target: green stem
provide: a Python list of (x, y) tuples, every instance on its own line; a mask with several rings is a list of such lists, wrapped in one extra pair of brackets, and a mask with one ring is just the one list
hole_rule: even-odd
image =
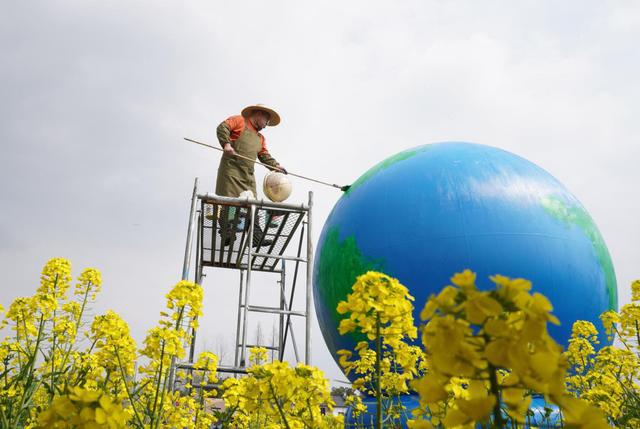
[(156, 412), (156, 408), (158, 404), (158, 399), (163, 372), (163, 361), (165, 345), (165, 341), (163, 341), (162, 344), (159, 362), (159, 367), (157, 375), (158, 377), (154, 399), (154, 402), (151, 415), (151, 427), (155, 427), (154, 423), (155, 423)]
[(382, 403), (381, 380), (381, 350), (382, 346), (381, 342), (380, 323), (380, 315), (378, 311), (376, 314), (376, 360), (375, 364), (376, 378), (376, 398), (377, 404), (376, 415), (377, 421), (376, 423), (377, 429), (382, 429)]
[[(72, 380), (70, 379), (68, 384), (71, 385), (78, 385), (79, 382), (84, 379), (88, 371), (87, 366), (83, 367), (76, 368), (75, 375), (75, 381), (71, 382)], [(94, 339), (93, 343), (85, 353), (86, 355), (90, 355), (98, 339)]]
[(29, 357), (28, 366), (26, 377), (24, 384), (19, 407), (14, 421), (10, 422), (12, 423), (11, 427), (17, 426), (17, 424), (23, 411), (25, 410), (25, 402), (31, 398), (27, 398), (27, 393), (29, 390), (33, 391), (35, 389), (29, 389), (29, 385), (33, 382), (33, 371), (35, 364), (35, 362), (42, 337), (42, 333), (44, 329), (44, 315), (41, 313), (38, 332), (33, 354)]
[(493, 428), (505, 428), (505, 423), (503, 420), (500, 405), (501, 404), (499, 386), (497, 378), (497, 373), (496, 369), (493, 365), (489, 364), (489, 373), (490, 389), (496, 400), (496, 402), (493, 408)]
[(88, 294), (90, 290), (92, 284), (89, 283), (85, 291), (82, 303), (81, 310), (76, 321), (75, 328), (75, 335), (74, 339), (70, 342), (69, 346), (66, 351), (61, 365), (61, 370), (64, 370), (64, 367), (67, 361), (71, 351), (74, 343), (77, 337), (78, 331), (80, 327), (81, 322), (88, 298)]
[[(160, 422), (163, 411), (163, 407), (166, 393), (168, 389), (168, 384), (170, 380), (173, 369), (173, 364), (175, 356), (172, 356), (170, 362), (171, 362), (169, 368), (167, 368), (162, 381), (162, 391), (160, 397), (160, 401), (158, 409), (158, 418), (156, 422), (156, 428)], [(176, 321), (175, 330), (177, 332), (179, 332), (185, 310), (185, 306), (180, 308), (178, 313), (178, 317)], [(162, 371), (160, 371), (158, 376), (162, 376)], [(164, 351), (164, 342), (163, 344), (163, 353)], [(154, 413), (155, 415), (155, 408)]]
[(49, 405), (51, 405), (53, 398), (54, 394), (55, 376), (55, 346), (56, 346), (55, 342), (56, 338), (55, 329), (56, 314), (56, 310), (54, 309), (52, 321), (52, 345), (50, 358), (51, 360), (51, 385), (49, 399)]
[(615, 333), (617, 337), (618, 337), (620, 341), (625, 347), (629, 352), (633, 352), (633, 351), (630, 346), (629, 346), (625, 340), (624, 336), (622, 336), (620, 332), (617, 328), (615, 324), (613, 328), (615, 331)]
[(636, 339), (637, 343), (636, 346), (640, 352), (640, 326), (638, 320), (635, 320), (636, 334)]
[(144, 428), (144, 425), (141, 419), (135, 406), (135, 402), (131, 396), (131, 392), (127, 383), (127, 377), (123, 367), (121, 359), (118, 352), (118, 348), (114, 346), (114, 350), (118, 361), (119, 367), (127, 395), (135, 416), (140, 426), (140, 428)]
[[(28, 355), (31, 349), (31, 344), (28, 333), (24, 311), (22, 312), (21, 313), (22, 317), (22, 321), (25, 337), (25, 343), (26, 349), (28, 352), (24, 354)], [(19, 336), (19, 332), (17, 324), (16, 325), (16, 337), (18, 344), (20, 341)], [(22, 366), (22, 359), (20, 353), (19, 356), (19, 361), (21, 368)]]
[[(204, 402), (204, 390), (202, 386), (199, 390), (198, 395), (198, 401), (199, 407), (196, 408), (196, 411), (194, 424), (197, 428), (197, 426), (199, 419), (200, 412), (203, 408)], [(207, 371), (203, 369), (202, 375), (202, 379), (201, 384), (204, 384), (204, 382), (206, 375)], [(192, 379), (191, 382), (193, 381)]]
[[(312, 425), (314, 421), (314, 416), (313, 409), (312, 407), (309, 399), (307, 399), (307, 406), (309, 410), (311, 422)], [(309, 427), (311, 427), (313, 426), (307, 425), (305, 426)]]
[(158, 416), (157, 424), (159, 424), (164, 408), (163, 408), (165, 397), (166, 394), (168, 390), (167, 385), (168, 387), (168, 382), (172, 368), (171, 365), (165, 371), (163, 383), (163, 388), (161, 392), (159, 405), (158, 410), (159, 415)]
[(111, 372), (110, 370), (106, 370), (106, 373), (105, 378), (103, 382), (103, 390), (106, 391), (107, 391), (107, 386), (110, 379)]
[[(55, 384), (55, 359), (56, 337), (55, 327), (56, 325), (56, 315), (57, 313), (56, 308), (54, 308), (52, 320), (52, 344), (50, 356), (51, 362), (51, 382), (49, 400), (50, 405), (55, 394), (54, 388)], [(56, 307), (58, 303), (58, 298), (56, 295), (59, 277), (59, 274), (56, 274), (54, 282), (53, 291), (53, 295), (56, 300)]]
[(270, 380), (269, 382), (269, 386), (271, 391), (274, 398), (274, 402), (275, 402), (280, 415), (286, 428), (286, 429), (290, 429), (290, 427), (282, 409), (280, 402), (279, 402), (272, 384)]

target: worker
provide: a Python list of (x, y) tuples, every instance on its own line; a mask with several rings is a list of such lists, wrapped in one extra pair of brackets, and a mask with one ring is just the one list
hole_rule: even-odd
[[(267, 149), (265, 139), (260, 131), (268, 126), (277, 126), (280, 122), (280, 117), (276, 111), (261, 104), (246, 106), (239, 115), (229, 117), (217, 126), (217, 138), (224, 151), (218, 170), (216, 186), (216, 194), (221, 196), (238, 197), (245, 191), (251, 191), (255, 199), (257, 195), (253, 162), (236, 156), (240, 155), (255, 161), (256, 157), (260, 162), (269, 166), (273, 170), (287, 173), (285, 168), (278, 163), (271, 155)], [(253, 236), (254, 246), (258, 243), (263, 246), (272, 244), (272, 240), (262, 238), (262, 230), (256, 217)]]

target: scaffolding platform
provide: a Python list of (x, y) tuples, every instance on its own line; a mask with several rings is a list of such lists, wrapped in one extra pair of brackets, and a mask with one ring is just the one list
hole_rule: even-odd
[[(313, 249), (311, 237), (313, 195), (310, 191), (308, 202), (301, 204), (280, 203), (256, 199), (224, 197), (208, 193), (198, 194), (198, 180), (196, 178), (193, 191), (183, 266), (182, 279), (202, 284), (205, 269), (233, 269), (239, 272), (234, 358), (233, 365), (219, 367), (218, 371), (239, 374), (245, 373), (248, 359), (247, 350), (254, 346), (267, 348), (277, 354), (279, 360), (284, 360), (286, 345), (291, 342), (296, 362), (311, 363), (311, 280), (313, 260)], [(277, 344), (249, 344), (247, 334), (250, 313), (264, 313), (277, 318)], [(251, 301), (252, 276), (254, 272), (273, 273), (277, 276), (277, 288), (271, 298), (279, 296), (278, 304)], [(194, 364), (196, 333), (195, 328), (192, 333), (187, 362), (172, 362), (172, 386), (175, 381), (175, 369), (191, 369)], [(304, 321), (304, 356), (298, 349), (298, 343), (293, 329), (294, 319)], [(304, 309), (293, 308), (296, 294), (303, 294)], [(225, 301), (226, 297), (218, 296), (219, 305), (234, 305)], [(287, 276), (288, 263), (293, 266), (293, 276)], [(304, 275), (299, 275), (301, 263), (305, 266)], [(305, 286), (298, 288), (299, 277)], [(194, 264), (191, 258), (195, 247)]]
[(249, 243), (249, 226), (251, 215), (251, 207), (255, 206), (254, 232), (252, 237), (254, 249), (251, 260), (251, 271), (279, 272), (279, 262), (283, 259), (296, 260), (300, 258), (300, 251), (291, 258), (283, 255), (306, 216), (308, 210), (306, 206), (294, 206), (288, 205), (254, 200), (228, 198), (206, 194), (199, 199), (199, 212), (205, 214), (199, 218), (198, 240), (202, 266), (238, 269), (247, 269), (247, 258)]

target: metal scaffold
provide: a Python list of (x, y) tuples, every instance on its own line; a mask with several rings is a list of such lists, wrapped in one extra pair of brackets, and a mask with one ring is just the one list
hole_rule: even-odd
[[(234, 364), (230, 366), (219, 366), (218, 372), (241, 374), (246, 372), (249, 348), (256, 346), (264, 347), (276, 353), (280, 360), (285, 359), (285, 350), (290, 338), (296, 362), (311, 363), (311, 282), (313, 259), (313, 247), (311, 238), (313, 193), (309, 192), (308, 202), (303, 204), (292, 204), (253, 199), (223, 197), (208, 193), (198, 194), (198, 181), (196, 177), (192, 196), (183, 268), (182, 279), (202, 284), (205, 269), (230, 269), (238, 271), (237, 317), (235, 335)], [(270, 345), (247, 343), (248, 322), (252, 313), (272, 314), (277, 320), (277, 341)], [(253, 274), (258, 272), (275, 274), (279, 299), (279, 306), (267, 305), (251, 297)], [(176, 369), (193, 369), (196, 339), (196, 330), (192, 329), (187, 362), (173, 362), (172, 381)], [(304, 356), (301, 355), (293, 328), (295, 319), (304, 320)], [(296, 293), (304, 295), (304, 309), (293, 309)], [(223, 301), (222, 297), (216, 296), (220, 305), (234, 305)], [(289, 279), (287, 269), (293, 264), (293, 273)], [(304, 276), (300, 275), (300, 264), (305, 266)], [(298, 287), (300, 276), (304, 282), (303, 288)], [(195, 262), (191, 261), (195, 247)]]

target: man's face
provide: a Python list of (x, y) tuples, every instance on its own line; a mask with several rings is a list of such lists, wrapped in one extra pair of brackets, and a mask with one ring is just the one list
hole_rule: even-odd
[(252, 114), (252, 118), (254, 126), (259, 130), (264, 129), (268, 124), (270, 119), (270, 115), (266, 112), (259, 110), (255, 110)]

